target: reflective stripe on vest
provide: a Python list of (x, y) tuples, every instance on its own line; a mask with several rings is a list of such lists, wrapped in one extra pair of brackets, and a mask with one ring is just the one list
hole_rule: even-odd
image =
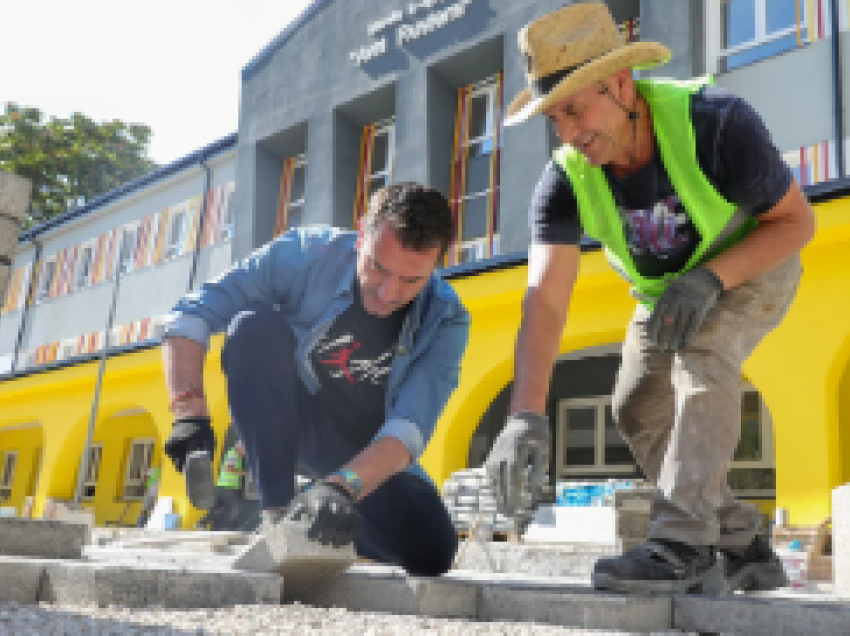
[(674, 190), (701, 238), (692, 256), (680, 271), (657, 277), (642, 276), (637, 270), (626, 241), (624, 225), (603, 170), (598, 166), (590, 165), (581, 153), (566, 144), (554, 152), (554, 159), (570, 179), (577, 201), (583, 232), (604, 245), (606, 256), (616, 270), (632, 283), (634, 295), (650, 307), (675, 278), (737, 242), (757, 225), (757, 221), (723, 198), (704, 175), (697, 160), (695, 136), (690, 114), (691, 96), (713, 80), (709, 77), (686, 81), (664, 80), (638, 80), (635, 85), (649, 105), (653, 127), (661, 160), (667, 172)]
[(226, 454), (224, 459), (223, 466), (220, 472), (216, 486), (223, 488), (238, 489), (240, 486), (240, 476), (238, 473), (241, 469), (241, 457), (233, 447)]

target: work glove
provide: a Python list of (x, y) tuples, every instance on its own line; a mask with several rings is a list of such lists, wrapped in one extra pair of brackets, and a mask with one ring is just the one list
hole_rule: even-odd
[(187, 456), (194, 451), (203, 450), (209, 453), (211, 459), (214, 454), (216, 443), (215, 436), (211, 424), (211, 417), (203, 416), (180, 418), (173, 423), (171, 434), (164, 444), (163, 448), (165, 453), (172, 461), (177, 471), (182, 473)]
[(349, 493), (342, 485), (333, 482), (321, 481), (296, 495), (286, 510), (285, 519), (292, 521), (306, 520), (309, 524), (307, 538), (337, 548), (353, 542), (361, 531), (363, 523), (361, 515), (354, 507), (354, 502)]
[(513, 517), (523, 506), (522, 495), (525, 484), (533, 499), (528, 505), (533, 504), (533, 500), (542, 490), (549, 461), (550, 441), (550, 432), (548, 416), (529, 412), (522, 412), (508, 417), (504, 428), (496, 440), (484, 464), (487, 475), (495, 490), (498, 509), (504, 514)]
[(647, 334), (649, 341), (663, 351), (672, 352), (689, 345), (701, 328), (710, 310), (714, 307), (724, 290), (723, 282), (708, 268), (699, 267), (685, 273), (671, 282), (656, 304), (647, 323)]

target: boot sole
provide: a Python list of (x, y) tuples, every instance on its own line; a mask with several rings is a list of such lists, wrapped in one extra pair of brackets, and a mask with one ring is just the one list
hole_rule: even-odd
[(601, 590), (631, 593), (697, 594), (724, 595), (730, 591), (725, 578), (722, 564), (718, 562), (700, 575), (685, 579), (671, 580), (647, 580), (621, 579), (605, 573), (592, 573), (592, 585), (594, 589)]
[(187, 495), (191, 503), (195, 508), (205, 510), (211, 509), (215, 502), (215, 487), (211, 462), (209, 454), (205, 451), (195, 451), (187, 457), (184, 468), (184, 473)]
[(771, 591), (790, 585), (788, 577), (781, 563), (775, 562), (763, 562), (761, 563), (751, 563), (742, 567), (738, 572), (728, 578), (728, 586), (731, 591), (743, 591), (748, 592)]

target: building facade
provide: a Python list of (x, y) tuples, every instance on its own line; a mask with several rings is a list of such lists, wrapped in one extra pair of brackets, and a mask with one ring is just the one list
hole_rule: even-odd
[[(157, 346), (162, 319), (178, 297), (290, 227), (319, 223), (356, 228), (371, 192), (388, 183), (409, 180), (434, 184), (450, 198), (457, 231), (443, 270), (472, 312), (472, 334), (458, 387), (422, 460), (438, 483), (458, 468), (479, 464), (504, 421), (512, 377), (512, 356), (525, 280), (529, 197), (558, 140), (542, 116), (512, 129), (502, 127), (504, 105), (526, 84), (516, 36), (524, 24), (567, 3), (549, 0), (317, 0), (244, 68), (238, 133), (23, 235), (0, 327), (0, 452), (3, 456), (0, 497), (20, 508), (26, 498), (72, 498), (81, 470), (84, 495), (102, 524), (136, 501), (137, 476), (149, 463), (164, 465), (163, 493), (172, 494), (186, 524), (194, 518), (176, 475), (159, 454), (170, 423)], [(712, 72), (717, 83), (744, 97), (763, 115), (775, 143), (816, 205), (820, 233), (804, 254), (806, 272), (799, 298), (784, 324), (762, 344), (744, 367), (741, 441), (730, 478), (734, 489), (747, 498), (790, 509), (792, 523), (815, 523), (829, 514), (830, 488), (850, 480), (850, 323), (845, 290), (850, 283), (848, 181), (850, 82), (842, 81), (850, 65), (850, 0), (608, 0), (624, 40), (660, 40), (673, 50), (673, 61), (646, 74), (686, 79)], [(610, 394), (619, 360), (619, 346), (634, 302), (593, 245), (587, 247), (548, 402), (555, 444), (551, 478), (561, 480), (635, 475), (638, 469), (610, 420)], [(221, 337), (211, 345), (207, 375), (215, 426), (222, 439), (230, 426), (218, 358)], [(97, 368), (105, 344), (109, 355), (102, 378)], [(83, 457), (89, 423), (93, 423), (92, 445)], [(109, 337), (104, 336), (114, 298), (115, 310)]]

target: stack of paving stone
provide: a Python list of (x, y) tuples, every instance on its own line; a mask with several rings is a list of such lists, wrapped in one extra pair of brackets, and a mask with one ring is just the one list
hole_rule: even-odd
[(483, 468), (461, 470), (454, 473), (443, 484), (443, 499), (456, 528), (462, 533), (470, 531), (477, 524), (476, 531), (483, 534), (492, 533), (509, 533), (515, 530), (514, 519), (498, 512), (494, 491), (487, 478)]

